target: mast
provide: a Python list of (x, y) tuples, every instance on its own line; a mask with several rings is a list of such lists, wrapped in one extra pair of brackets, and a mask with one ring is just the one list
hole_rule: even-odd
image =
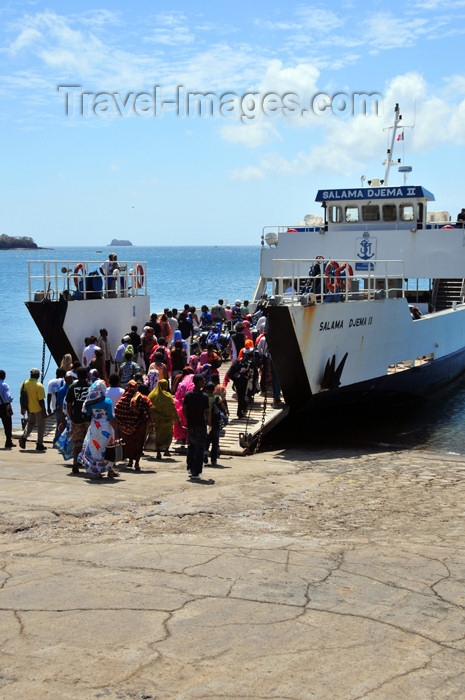
[(396, 165), (397, 163), (391, 160), (395, 141), (396, 133), (399, 123), (403, 117), (399, 113), (399, 105), (400, 104), (396, 103), (394, 111), (394, 123), (392, 129), (392, 136), (390, 146), (387, 150), (386, 167), (384, 180), (384, 184), (387, 185), (389, 176), (390, 168), (392, 165)]

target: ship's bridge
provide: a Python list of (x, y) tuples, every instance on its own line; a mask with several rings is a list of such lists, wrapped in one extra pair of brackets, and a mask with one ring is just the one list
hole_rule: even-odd
[(448, 213), (444, 212), (444, 220), (438, 220), (436, 211), (432, 222), (426, 208), (435, 196), (425, 188), (419, 185), (405, 186), (376, 186), (365, 188), (328, 189), (318, 191), (316, 198), (323, 208), (323, 214), (313, 226), (290, 225), (264, 227), (262, 233), (261, 282), (257, 287), (257, 294), (263, 287), (262, 280), (271, 280), (273, 276), (273, 259), (312, 259), (319, 258), (340, 263), (356, 260), (355, 272), (367, 270), (369, 265), (379, 260), (402, 260), (405, 279), (463, 279), (465, 267), (465, 230), (460, 223), (451, 222)]
[(421, 186), (410, 186), (388, 187), (378, 186), (369, 188), (358, 188), (318, 191), (315, 201), (321, 202), (325, 210), (325, 224), (328, 229), (338, 229), (367, 230), (375, 225), (381, 230), (394, 228), (408, 229), (415, 225), (416, 229), (427, 226), (427, 201), (434, 201), (434, 195)]

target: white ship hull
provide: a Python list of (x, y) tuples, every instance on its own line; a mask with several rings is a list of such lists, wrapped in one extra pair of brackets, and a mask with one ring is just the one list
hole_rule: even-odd
[[(354, 399), (366, 398), (372, 392), (424, 396), (448, 382), (465, 370), (465, 304), (413, 321), (406, 299), (402, 298), (307, 306), (279, 306), (270, 308), (269, 343), (286, 402), (298, 408), (310, 402), (325, 401), (343, 394)], [(283, 342), (283, 330), (288, 342)]]
[[(88, 279), (98, 281), (98, 292), (77, 293), (75, 288), (79, 285), (82, 289), (80, 273), (74, 272), (76, 263), (67, 261), (35, 261), (29, 263), (29, 300), (25, 303), (56, 363), (59, 365), (64, 354), (69, 353), (76, 359), (81, 360), (82, 351), (85, 346), (85, 338), (94, 335), (99, 338), (101, 328), (105, 328), (108, 332), (109, 345), (113, 358), (117, 348), (121, 343), (122, 336), (128, 333), (134, 324), (140, 332), (150, 315), (150, 298), (146, 289), (146, 265), (139, 263), (126, 263), (126, 273), (116, 278), (110, 291), (106, 287), (104, 279), (90, 275), (87, 270), (96, 268), (96, 263), (78, 263), (83, 267)], [(42, 283), (43, 292), (32, 292), (36, 283)], [(137, 265), (140, 269), (139, 284), (133, 271)]]
[(402, 126), (399, 105), (395, 106), (390, 142), (384, 163), (386, 167), (384, 179), (362, 180), (362, 187), (318, 190), (315, 201), (321, 206), (321, 216), (307, 216), (308, 224), (263, 228), (260, 273), (254, 297), (255, 302), (263, 302), (268, 319), (266, 335), (271, 356), (286, 402), (295, 408), (332, 403), (336, 412), (342, 401), (407, 395), (426, 396), (455, 378), (465, 370), (465, 220), (451, 221), (447, 212), (427, 212), (434, 195), (422, 186), (405, 183), (410, 166), (398, 167), (405, 174), (402, 186), (388, 184), (390, 169), (401, 162), (392, 156), (397, 132)]

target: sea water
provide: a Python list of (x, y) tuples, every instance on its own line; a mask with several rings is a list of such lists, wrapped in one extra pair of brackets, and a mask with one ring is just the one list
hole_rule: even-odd
[[(110, 251), (115, 251), (119, 259), (135, 262), (146, 262), (148, 271), (148, 291), (151, 297), (151, 310), (159, 312), (166, 307), (182, 308), (186, 302), (199, 308), (204, 303), (210, 306), (220, 298), (230, 300), (252, 298), (259, 272), (260, 246), (173, 247), (105, 247), (98, 253), (99, 247), (63, 247), (50, 250), (20, 250), (0, 251), (0, 307), (3, 331), (0, 354), (0, 367), (7, 372), (7, 382), (14, 397), (14, 425), (19, 425), (19, 388), (33, 366), (42, 369), (43, 341), (24, 303), (28, 297), (27, 260), (104, 261)], [(465, 406), (465, 377), (436, 396), (400, 411), (367, 417), (356, 411), (345, 419), (345, 426), (333, 431), (331, 416), (324, 417), (319, 426), (306, 425), (296, 422), (296, 430), (292, 431), (289, 426), (275, 438), (280, 443), (311, 445), (320, 440), (331, 443), (344, 441), (406, 446), (427, 446), (440, 451), (465, 454), (464, 420)], [(46, 371), (44, 386), (55, 374), (56, 365), (46, 348), (44, 366)]]
[[(113, 250), (120, 260), (147, 263), (147, 286), (151, 299), (151, 312), (161, 312), (165, 307), (182, 309), (186, 302), (199, 309), (202, 304), (213, 305), (220, 297), (233, 303), (237, 299), (251, 299), (258, 279), (260, 263), (260, 245), (254, 246), (130, 247), (103, 247), (98, 254), (99, 247), (62, 247), (48, 250), (0, 250), (0, 310), (3, 330), (0, 354), (0, 368), (5, 370), (7, 376), (6, 381), (14, 398), (14, 425), (20, 424), (19, 387), (28, 376), (31, 367), (42, 369), (43, 340), (24, 303), (28, 298), (28, 260), (92, 261), (104, 261)], [(56, 364), (46, 348), (44, 387), (55, 376)], [(82, 331), (83, 339), (88, 333), (84, 327)]]

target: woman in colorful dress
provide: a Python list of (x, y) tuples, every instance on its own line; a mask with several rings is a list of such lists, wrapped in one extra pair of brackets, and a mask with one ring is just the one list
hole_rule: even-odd
[(155, 446), (157, 453), (157, 459), (161, 459), (161, 453), (163, 449), (164, 456), (170, 456), (169, 448), (173, 438), (173, 425), (180, 421), (175, 405), (173, 396), (169, 390), (169, 382), (165, 379), (160, 379), (154, 390), (149, 394), (149, 398), (152, 404), (152, 420), (155, 430)]
[(178, 384), (176, 389), (174, 401), (180, 422), (174, 425), (174, 435), (175, 439), (183, 443), (187, 442), (187, 423), (183, 411), (183, 401), (185, 394), (189, 391), (194, 389), (193, 376), (194, 378), (194, 370), (190, 367), (186, 367), (183, 371), (184, 376)]
[(114, 442), (115, 422), (112, 401), (106, 397), (106, 386), (103, 381), (97, 380), (91, 385), (82, 410), (91, 420), (82, 448), (77, 459), (85, 468), (87, 473), (93, 478), (101, 478), (106, 471), (109, 477), (120, 475), (114, 469), (114, 463), (105, 459), (105, 453), (106, 447)]
[(154, 369), (150, 369), (152, 370), (149, 370), (144, 380), (144, 384), (149, 388), (149, 393), (154, 389), (159, 379), (159, 375), (158, 370)]
[(148, 397), (143, 395), (138, 389), (137, 383), (132, 379), (127, 385), (124, 393), (116, 405), (115, 410), (115, 414), (120, 434), (125, 444), (125, 456), (129, 459), (128, 468), (132, 468), (133, 464), (136, 471), (140, 471), (140, 466), (139, 462), (142, 454), (146, 436), (147, 425), (151, 419), (151, 414), (152, 404)]

